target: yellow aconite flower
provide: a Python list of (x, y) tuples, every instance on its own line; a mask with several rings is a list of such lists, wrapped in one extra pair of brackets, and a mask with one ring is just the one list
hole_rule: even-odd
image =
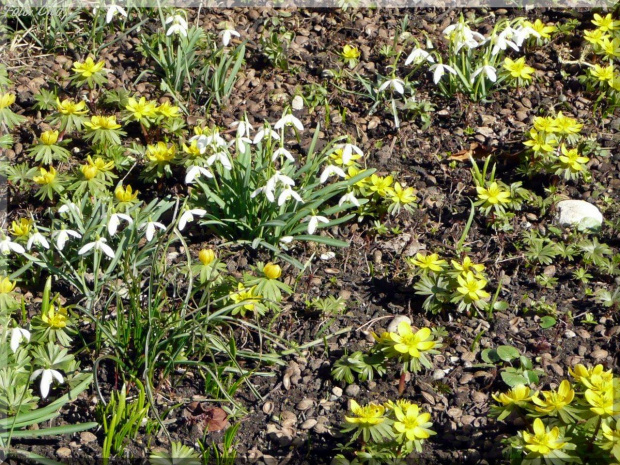
[(89, 154), (87, 158), (88, 165), (89, 164), (96, 167), (99, 171), (105, 172), (110, 171), (115, 168), (114, 167), (114, 163), (113, 161), (107, 162), (101, 158), (99, 157), (95, 158), (94, 162)]
[(351, 46), (347, 44), (343, 48), (341, 55), (344, 59), (349, 60), (356, 60), (360, 58), (361, 53), (357, 47)]
[(508, 203), (510, 200), (510, 192), (503, 190), (496, 182), (492, 182), (487, 189), (481, 186), (476, 187), (479, 199), (491, 205), (502, 204)]
[(456, 270), (465, 273), (471, 271), (480, 272), (484, 271), (485, 267), (483, 264), (477, 264), (473, 263), (470, 257), (466, 256), (461, 263), (451, 260), (452, 267)]
[(178, 116), (180, 112), (179, 108), (175, 106), (172, 106), (169, 102), (165, 102), (163, 103), (157, 107), (157, 112), (161, 115), (167, 118), (172, 118)]
[(580, 132), (583, 126), (584, 125), (579, 123), (576, 119), (566, 116), (561, 112), (559, 112), (555, 119), (556, 133), (569, 135), (572, 134), (576, 134)]
[(422, 352), (428, 351), (434, 348), (438, 344), (433, 339), (430, 328), (423, 328), (414, 333), (410, 324), (405, 320), (398, 324), (397, 333), (389, 333), (390, 339), (395, 343), (394, 348), (397, 352), (408, 355), (415, 358), (419, 358)]
[(601, 417), (611, 416), (620, 413), (620, 399), (614, 399), (614, 391), (610, 382), (603, 391), (597, 391), (590, 389), (586, 390), (584, 397), (591, 406), (590, 410)]
[(533, 424), (533, 435), (527, 432), (523, 432), (523, 438), (526, 444), (525, 448), (532, 452), (540, 454), (544, 456), (555, 450), (563, 448), (566, 443), (560, 441), (560, 432), (558, 427), (548, 430), (540, 419), (538, 417)]
[(601, 425), (602, 435), (610, 442), (607, 444), (603, 444), (603, 448), (607, 450), (613, 448), (614, 444), (620, 444), (620, 419), (616, 423), (616, 428), (614, 431), (607, 423), (603, 422)]
[(68, 321), (67, 310), (63, 307), (59, 307), (58, 311), (56, 311), (54, 306), (51, 306), (47, 313), (42, 315), (42, 321), (52, 328), (56, 329), (60, 329), (66, 327)]
[(522, 384), (520, 384), (515, 386), (509, 391), (505, 393), (492, 394), (493, 399), (505, 406), (522, 402), (528, 402), (532, 399), (533, 395), (529, 387)]
[(94, 178), (98, 175), (99, 171), (99, 169), (95, 166), (91, 164), (85, 164), (87, 165), (82, 165), (80, 166), (80, 170), (85, 178), (86, 180), (90, 180)]
[(16, 285), (16, 282), (11, 282), (9, 278), (5, 276), (0, 281), (0, 294), (7, 294), (13, 291)]
[(345, 420), (347, 423), (360, 425), (362, 427), (374, 426), (382, 423), (385, 419), (384, 417), (385, 407), (381, 405), (370, 403), (362, 407), (354, 400), (350, 400), (350, 411), (355, 416), (345, 416)]
[(483, 290), (487, 283), (485, 279), (476, 277), (473, 272), (470, 271), (460, 275), (457, 278), (458, 283), (457, 292), (468, 298), (472, 301), (477, 301), (489, 297), (489, 293)]
[(147, 145), (146, 156), (151, 162), (158, 163), (170, 163), (175, 157), (176, 150), (174, 145), (168, 147), (166, 143), (162, 142), (159, 142), (155, 145)]
[(560, 162), (572, 171), (577, 172), (583, 171), (585, 167), (584, 165), (589, 161), (588, 157), (581, 156), (576, 148), (568, 150), (563, 143), (561, 150), (563, 155), (559, 156)]
[(343, 153), (343, 149), (336, 149), (330, 156), (330, 158), (334, 164), (342, 166), (350, 166), (354, 165), (356, 161), (362, 158), (362, 156), (356, 153), (352, 153), (347, 163), (345, 164), (342, 157)]
[(535, 117), (533, 122), (535, 130), (547, 133), (552, 133), (556, 132), (557, 128), (556, 123), (554, 118), (550, 117)]
[(600, 45), (604, 54), (611, 59), (620, 57), (620, 38), (616, 38), (610, 39), (609, 37), (605, 37), (601, 40)]
[(201, 155), (201, 151), (197, 144), (197, 140), (192, 140), (189, 146), (183, 144), (183, 151), (189, 155), (193, 158), (197, 157)]
[(391, 176), (382, 177), (375, 174), (373, 174), (370, 179), (368, 186), (371, 191), (374, 192), (383, 197), (385, 196), (386, 192), (391, 186), (393, 182), (393, 177)]
[(229, 294), (230, 299), (234, 301), (237, 304), (245, 301), (243, 308), (250, 311), (254, 310), (255, 304), (261, 296), (255, 296), (254, 293), (256, 286), (250, 288), (246, 288), (242, 283), (239, 283), (237, 290), (230, 293)]
[(40, 185), (47, 185), (53, 183), (57, 175), (57, 171), (52, 167), (49, 168), (49, 171), (41, 167), (39, 176), (34, 176), (33, 179), (34, 182)]
[(134, 98), (129, 98), (127, 102), (126, 109), (131, 113), (133, 118), (138, 121), (142, 120), (144, 118), (155, 117), (157, 112), (157, 107), (155, 103), (148, 101), (143, 97), (138, 101)]
[(64, 115), (78, 115), (78, 116), (86, 114), (88, 111), (86, 107), (86, 102), (82, 101), (76, 103), (71, 100), (67, 99), (62, 102), (61, 103), (58, 97), (56, 100), (57, 108), (58, 112)]
[(137, 189), (134, 193), (132, 186), (128, 185), (124, 187), (120, 185), (116, 187), (114, 192), (116, 199), (120, 202), (132, 202), (136, 200), (139, 192)]
[(552, 25), (547, 25), (540, 20), (541, 19), (536, 19), (534, 23), (527, 21), (526, 20), (525, 24), (530, 27), (534, 30), (539, 34), (541, 38), (545, 38), (546, 39), (551, 37), (550, 34), (556, 31), (556, 27)]
[(415, 259), (411, 260), (411, 263), (416, 266), (423, 269), (428, 269), (432, 271), (438, 272), (442, 270), (444, 265), (448, 263), (444, 259), (439, 259), (439, 255), (435, 253), (426, 255), (422, 255), (421, 253), (417, 253)]
[(599, 81), (604, 82), (612, 80), (614, 77), (614, 66), (610, 65), (606, 67), (603, 67), (597, 64), (590, 70), (591, 75), (597, 78)]
[(400, 433), (405, 435), (409, 441), (412, 441), (429, 438), (433, 431), (428, 428), (433, 424), (430, 423), (431, 415), (428, 413), (421, 413), (419, 406), (411, 403), (405, 410), (398, 407), (393, 410), (397, 420), (393, 425), (395, 430)]
[(11, 234), (17, 237), (27, 237), (30, 233), (32, 229), (33, 224), (34, 224), (33, 220), (26, 218), (20, 218), (18, 222), (13, 220), (10, 230)]
[(116, 122), (116, 116), (108, 116), (110, 117), (102, 116), (92, 116), (90, 122), (85, 122), (84, 125), (94, 131), (100, 129), (107, 130), (111, 130), (118, 129), (122, 126)]
[(203, 249), (199, 252), (198, 256), (201, 263), (206, 266), (212, 263), (216, 258), (216, 254), (214, 250), (210, 249)]
[(389, 197), (393, 203), (399, 203), (405, 205), (413, 202), (416, 200), (415, 189), (412, 187), (407, 187), (403, 188), (399, 182), (395, 182), (393, 189), (389, 190)]
[[(354, 177), (359, 174), (362, 170), (359, 169), (354, 166), (349, 166), (347, 170), (347, 179), (353, 178)], [(356, 182), (354, 185), (359, 188), (364, 188), (368, 186), (370, 182), (368, 178), (365, 178)]]
[(599, 364), (593, 367), (587, 367), (582, 364), (577, 364), (573, 369), (569, 367), (569, 372), (572, 377), (577, 381), (589, 387), (592, 386), (591, 385), (589, 380), (594, 376), (608, 376), (611, 382), (613, 375), (612, 370), (606, 371), (605, 372), (603, 364)]
[(40, 140), (42, 144), (47, 145), (54, 145), (58, 141), (59, 133), (58, 131), (53, 130), (50, 130), (43, 132), (40, 137)]
[(74, 62), (73, 70), (83, 78), (88, 78), (99, 72), (103, 69), (104, 65), (104, 61), (102, 61), (95, 63), (91, 57), (88, 57), (84, 63)]
[(610, 13), (603, 17), (600, 15), (595, 13), (592, 22), (600, 30), (604, 32), (611, 31), (620, 28), (620, 21), (616, 21), (612, 18), (612, 14)]
[(530, 139), (524, 142), (524, 145), (528, 146), (535, 152), (552, 152), (554, 149), (554, 144), (557, 144), (557, 140), (547, 137), (544, 131), (540, 131), (540, 132), (535, 129), (531, 129), (529, 133)]
[(601, 45), (604, 38), (608, 37), (606, 33), (598, 28), (593, 30), (588, 30), (584, 31), (584, 39), (594, 45)]
[(278, 279), (281, 275), (282, 271), (280, 266), (276, 264), (269, 262), (264, 266), (263, 271), (263, 272), (267, 278), (272, 279)]
[(4, 94), (0, 94), (0, 110), (8, 107), (14, 103), (16, 99), (15, 94), (6, 93)]
[(504, 61), (503, 67), (509, 72), (512, 77), (516, 78), (520, 78), (526, 80), (531, 80), (533, 72), (536, 70), (525, 63), (525, 57), (521, 57), (515, 61), (507, 57), (506, 57)]
[(537, 412), (549, 414), (558, 412), (566, 407), (573, 401), (575, 393), (568, 380), (563, 380), (560, 385), (557, 391), (543, 391), (541, 392), (544, 398), (544, 400), (536, 396), (532, 398), (532, 402), (536, 405), (536, 410)]

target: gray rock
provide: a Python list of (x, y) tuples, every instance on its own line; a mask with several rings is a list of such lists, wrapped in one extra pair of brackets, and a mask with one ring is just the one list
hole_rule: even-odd
[(355, 384), (351, 384), (345, 389), (345, 393), (346, 395), (351, 397), (355, 397), (358, 395), (360, 391), (360, 387), (359, 386)]
[(603, 216), (599, 209), (594, 205), (588, 202), (581, 200), (565, 200), (558, 203), (556, 206), (558, 213), (556, 217), (556, 222), (561, 226), (577, 226), (579, 230), (598, 229), (602, 226)]

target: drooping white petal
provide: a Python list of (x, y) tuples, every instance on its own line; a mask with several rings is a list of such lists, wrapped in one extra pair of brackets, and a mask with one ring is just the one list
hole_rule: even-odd
[(92, 242), (85, 245), (78, 251), (78, 255), (83, 255), (85, 254), (95, 247), (97, 243), (96, 242)]

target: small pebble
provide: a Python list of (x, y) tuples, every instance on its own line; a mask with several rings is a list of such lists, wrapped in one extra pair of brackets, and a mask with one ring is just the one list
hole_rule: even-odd
[(332, 389), (332, 394), (337, 397), (341, 397), (343, 393), (343, 391), (340, 387), (336, 386), (333, 388)]
[(358, 395), (360, 391), (360, 387), (359, 386), (355, 384), (351, 384), (345, 389), (345, 393), (346, 395), (351, 397), (355, 397)]

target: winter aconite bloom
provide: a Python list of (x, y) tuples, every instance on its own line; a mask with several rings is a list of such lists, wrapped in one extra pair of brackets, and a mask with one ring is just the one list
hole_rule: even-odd
[(466, 256), (461, 263), (452, 260), (451, 263), (454, 269), (463, 273), (466, 273), (471, 271), (481, 273), (486, 267), (482, 264), (477, 264), (473, 263), (470, 257)]
[(478, 193), (478, 198), (486, 203), (491, 205), (504, 204), (510, 202), (510, 193), (502, 189), (496, 182), (492, 182), (487, 189), (481, 186), (477, 186), (476, 189)]
[(529, 387), (521, 384), (515, 386), (509, 391), (505, 393), (493, 394), (492, 396), (494, 400), (501, 404), (505, 406), (513, 404), (523, 403), (528, 402), (532, 399), (533, 395)]
[(514, 61), (506, 56), (503, 66), (506, 71), (508, 71), (513, 78), (517, 78), (525, 80), (531, 80), (535, 69), (526, 64), (524, 56)]
[(276, 264), (269, 262), (264, 266), (263, 271), (263, 272), (267, 278), (272, 279), (278, 279), (281, 275), (282, 271), (280, 266)]
[(120, 185), (116, 187), (114, 193), (115, 197), (119, 202), (124, 203), (128, 203), (136, 201), (139, 191), (133, 191), (132, 185), (128, 185), (124, 187)]
[(595, 12), (592, 22), (600, 30), (604, 32), (612, 31), (620, 28), (620, 21), (614, 20), (611, 13), (610, 13), (603, 17)]
[(86, 102), (82, 101), (76, 103), (71, 100), (67, 99), (61, 102), (57, 97), (56, 102), (57, 111), (63, 115), (74, 115), (78, 116), (85, 115), (88, 111), (86, 106)]
[(533, 23), (526, 21), (524, 25), (528, 26), (534, 31), (543, 39), (547, 39), (551, 37), (551, 33), (555, 32), (558, 29), (552, 25), (547, 25), (540, 20), (541, 19), (536, 19)]
[(55, 168), (51, 167), (47, 170), (41, 167), (39, 176), (34, 176), (33, 179), (34, 182), (40, 185), (48, 185), (54, 182), (57, 176), (57, 172)]
[(373, 403), (370, 403), (362, 407), (354, 400), (350, 400), (350, 410), (353, 416), (345, 416), (345, 420), (347, 423), (357, 425), (361, 427), (368, 427), (377, 425), (383, 423), (385, 419), (384, 415), (385, 411), (385, 407), (381, 405)]
[(167, 164), (171, 163), (174, 159), (176, 154), (176, 150), (174, 145), (169, 147), (166, 143), (160, 141), (155, 145), (147, 145), (146, 158), (150, 161), (154, 163), (161, 164)]
[(391, 176), (382, 177), (375, 174), (372, 174), (370, 178), (368, 187), (370, 191), (378, 194), (379, 196), (384, 197), (393, 184), (393, 177)]
[(14, 289), (16, 285), (16, 282), (11, 282), (9, 278), (5, 275), (0, 281), (0, 294), (6, 294), (11, 293)]
[(406, 187), (402, 186), (399, 182), (395, 182), (393, 189), (388, 192), (389, 199), (394, 203), (405, 205), (409, 204), (415, 201), (417, 198), (415, 194), (415, 189), (411, 187)]
[(157, 107), (155, 103), (148, 101), (142, 96), (138, 101), (134, 98), (128, 98), (127, 104), (125, 108), (130, 114), (132, 118), (136, 121), (141, 121), (146, 118), (152, 118), (156, 116), (157, 112)]
[(6, 94), (0, 94), (0, 110), (8, 107), (15, 103), (16, 98), (14, 94), (4, 93)]
[(611, 65), (604, 67), (596, 63), (590, 70), (590, 74), (597, 79), (602, 82), (611, 81), (614, 77), (614, 65)]
[(525, 444), (525, 448), (530, 451), (544, 456), (555, 450), (563, 448), (566, 443), (561, 441), (559, 428), (555, 427), (550, 430), (547, 429), (540, 418), (537, 418), (533, 424), (533, 434), (526, 432), (522, 433)]
[(113, 130), (118, 129), (122, 126), (116, 122), (116, 116), (92, 116), (90, 122), (85, 122), (84, 125), (89, 128), (93, 131), (100, 130)]
[(481, 300), (490, 296), (488, 292), (484, 291), (484, 287), (487, 285), (487, 281), (483, 278), (475, 276), (473, 272), (470, 271), (460, 275), (457, 278), (458, 283), (457, 292), (466, 298), (474, 302)]
[(600, 389), (604, 383), (611, 382), (613, 378), (613, 374), (612, 370), (605, 371), (603, 364), (599, 364), (593, 367), (587, 367), (582, 364), (577, 364), (573, 369), (569, 368), (569, 372), (578, 382), (591, 389), (593, 388)]
[(403, 408), (397, 405), (394, 409), (394, 413), (397, 421), (393, 425), (395, 430), (399, 433), (403, 434), (409, 441), (413, 441), (427, 438), (436, 433), (429, 429), (433, 425), (430, 421), (431, 417), (429, 413), (421, 412), (419, 406), (415, 404), (410, 404)]
[(391, 340), (395, 343), (393, 347), (395, 351), (409, 356), (415, 358), (419, 358), (422, 352), (425, 352), (431, 350), (436, 347), (437, 343), (434, 339), (429, 328), (423, 328), (415, 332), (407, 321), (402, 321), (398, 326), (397, 333), (388, 333)]
[(344, 46), (342, 51), (340, 55), (342, 59), (350, 68), (354, 68), (356, 66), (361, 55), (361, 53), (358, 48), (347, 44)]
[(577, 134), (581, 132), (583, 125), (573, 118), (565, 115), (559, 111), (554, 121), (555, 123), (555, 131), (557, 134), (568, 135)]
[(20, 237), (23, 238), (28, 237), (31, 231), (34, 224), (33, 220), (28, 218), (20, 218), (19, 221), (13, 221), (9, 229), (12, 235), (18, 238)]
[(590, 410), (597, 415), (604, 417), (608, 417), (620, 413), (620, 399), (615, 399), (612, 383), (608, 383), (608, 385), (601, 391), (590, 389), (586, 390), (584, 397), (591, 406)]
[(435, 253), (431, 254), (424, 255), (420, 253), (416, 253), (416, 258), (411, 261), (412, 264), (424, 270), (428, 270), (438, 272), (442, 271), (443, 267), (448, 263), (444, 260), (439, 258), (439, 255)]
[(198, 255), (199, 259), (199, 261), (205, 266), (206, 266), (212, 263), (217, 257), (215, 251), (212, 249), (201, 249)]
[(571, 387), (569, 380), (563, 380), (560, 385), (557, 391), (554, 390), (550, 391), (542, 391), (541, 393), (545, 399), (541, 399), (537, 396), (533, 397), (532, 401), (536, 406), (536, 411), (541, 413), (550, 414), (559, 412), (567, 406), (574, 400), (575, 392)]
[(551, 136), (549, 136), (543, 131), (538, 131), (535, 129), (531, 129), (529, 133), (530, 139), (525, 141), (524, 145), (529, 147), (535, 152), (552, 152), (555, 148), (555, 144), (557, 144), (557, 140)]
[(55, 306), (51, 306), (48, 311), (41, 316), (42, 321), (51, 328), (56, 329), (61, 329), (66, 327), (68, 322), (68, 316), (67, 309), (63, 307), (59, 307), (57, 311)]
[(95, 74), (103, 70), (105, 63), (102, 61), (95, 63), (91, 57), (88, 57), (83, 63), (75, 62), (73, 68), (72, 68), (77, 74), (83, 78), (87, 78), (91, 77)]
[(256, 296), (255, 293), (256, 286), (252, 286), (251, 288), (246, 288), (242, 283), (238, 283), (237, 290), (230, 293), (229, 296), (232, 301), (236, 304), (240, 304), (243, 303), (243, 309), (246, 310), (253, 311), (257, 302), (260, 298), (260, 296)]
[(180, 112), (180, 108), (176, 106), (171, 105), (169, 102), (164, 102), (156, 108), (157, 113), (167, 118), (173, 118), (178, 116)]
[(559, 156), (559, 160), (562, 164), (566, 168), (574, 172), (582, 172), (585, 168), (585, 164), (589, 161), (588, 157), (581, 156), (576, 148), (571, 149), (567, 149), (564, 143), (561, 148), (562, 155)]
[(59, 131), (47, 130), (49, 131), (44, 131), (39, 138), (41, 143), (45, 145), (53, 145), (57, 143), (59, 135)]

